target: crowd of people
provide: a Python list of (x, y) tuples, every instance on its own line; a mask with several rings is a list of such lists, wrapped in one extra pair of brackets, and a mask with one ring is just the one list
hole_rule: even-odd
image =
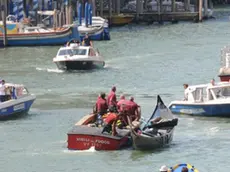
[(130, 99), (126, 99), (124, 95), (121, 95), (119, 101), (117, 101), (116, 91), (116, 87), (114, 85), (111, 90), (106, 99), (106, 93), (101, 93), (98, 97), (95, 105), (94, 112), (96, 115), (97, 113), (97, 118), (99, 122), (96, 124), (101, 125), (104, 123), (106, 125), (110, 125), (115, 121), (117, 121), (117, 126), (120, 128), (124, 127), (128, 125), (129, 125), (128, 122), (127, 117), (129, 117), (131, 121), (131, 122), (140, 120), (140, 106), (136, 103), (134, 102), (134, 98), (130, 96)]

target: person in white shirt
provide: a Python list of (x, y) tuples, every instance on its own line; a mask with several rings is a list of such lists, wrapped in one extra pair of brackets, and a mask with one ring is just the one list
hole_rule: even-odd
[(187, 90), (188, 88), (188, 84), (183, 84), (184, 88), (184, 101), (187, 101), (188, 99), (188, 94)]
[(6, 89), (5, 82), (3, 79), (0, 84), (0, 101), (3, 102), (6, 100)]

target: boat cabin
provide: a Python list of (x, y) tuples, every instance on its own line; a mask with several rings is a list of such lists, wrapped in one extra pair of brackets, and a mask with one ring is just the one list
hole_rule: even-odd
[(98, 56), (98, 51), (96, 51), (93, 47), (83, 46), (79, 46), (76, 44), (70, 44), (70, 46), (60, 48), (60, 49), (57, 54), (57, 58), (59, 56)]
[(189, 103), (190, 102), (197, 102), (195, 103), (210, 101), (214, 100), (230, 98), (230, 82), (219, 82), (221, 83), (216, 83), (214, 86), (210, 84), (199, 85), (191, 86), (188, 87), (185, 92), (187, 93)]

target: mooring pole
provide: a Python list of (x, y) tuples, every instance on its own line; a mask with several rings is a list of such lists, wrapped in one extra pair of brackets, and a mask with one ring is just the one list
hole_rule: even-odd
[(3, 44), (6, 48), (7, 44), (7, 34), (6, 19), (6, 10), (7, 2), (6, 1), (8, 0), (3, 0), (3, 3), (1, 7), (2, 16), (3, 22)]

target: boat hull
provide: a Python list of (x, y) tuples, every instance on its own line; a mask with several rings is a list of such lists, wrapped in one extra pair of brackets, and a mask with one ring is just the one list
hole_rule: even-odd
[(68, 134), (68, 149), (73, 150), (87, 150), (93, 147), (97, 150), (118, 150), (126, 147), (131, 146), (131, 142), (129, 142), (129, 137), (127, 136), (123, 136), (119, 137), (115, 136), (112, 136), (108, 134), (101, 134), (102, 128), (83, 126), (85, 125), (78, 125), (80, 126), (75, 126)]
[(130, 23), (134, 20), (134, 17), (132, 16), (114, 16), (111, 18), (110, 25), (111, 26), (123, 26)]
[(197, 115), (198, 116), (223, 117), (230, 117), (230, 103), (228, 104), (180, 104), (172, 103), (169, 107), (172, 112), (172, 113), (177, 114)]
[(32, 95), (22, 98), (18, 99), (14, 99), (4, 102), (3, 101), (0, 105), (0, 120), (5, 120), (18, 117), (27, 113), (32, 105), (36, 97)]
[(170, 132), (169, 132), (165, 134), (153, 136), (150, 136), (143, 133), (141, 134), (139, 134), (135, 132), (131, 132), (131, 134), (133, 141), (133, 147), (138, 150), (152, 150), (163, 147), (171, 143), (173, 139), (173, 135), (174, 129), (171, 129)]
[(56, 61), (55, 63), (57, 66), (59, 70), (90, 70), (92, 69), (103, 68), (105, 64), (104, 61)]
[[(71, 39), (80, 39), (78, 31), (75, 26), (64, 30), (60, 32), (41, 33), (33, 33), (15, 34), (9, 34), (7, 37), (7, 45), (10, 46), (42, 46), (59, 45), (63, 45)], [(2, 44), (3, 40), (3, 38), (1, 35), (0, 37), (0, 41)]]

